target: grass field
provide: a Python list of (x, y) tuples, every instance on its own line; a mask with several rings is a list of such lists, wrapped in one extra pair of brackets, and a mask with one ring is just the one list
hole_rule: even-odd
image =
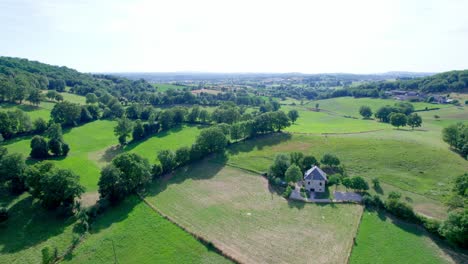
[(371, 212), (365, 211), (360, 226), (355, 245), (353, 249), (350, 261), (351, 264), (362, 264), (367, 263), (371, 264), (386, 263), (423, 263), (427, 264), (446, 263), (467, 263), (468, 257), (456, 253), (437, 243), (423, 230), (419, 227), (393, 219), (382, 213)]
[(65, 258), (65, 263), (114, 263), (115, 258), (120, 263), (230, 263), (225, 258), (210, 250), (190, 235), (152, 210), (145, 204), (135, 197), (130, 197), (121, 204), (110, 209), (98, 218), (92, 226), (91, 232), (79, 246), (75, 249), (73, 253)]
[[(113, 147), (119, 143), (113, 132), (116, 121), (99, 120), (75, 128), (69, 129), (64, 131), (64, 139), (70, 146), (71, 150), (66, 158), (55, 158), (51, 159), (58, 167), (69, 169), (80, 175), (82, 184), (86, 187), (87, 191), (96, 191), (100, 172), (100, 168), (112, 160), (117, 154), (128, 151), (137, 153), (147, 158), (154, 163), (158, 151), (165, 149), (170, 149), (174, 150), (182, 146), (190, 146), (194, 141), (199, 132), (200, 128), (195, 126), (190, 127), (186, 126), (173, 129), (169, 131), (160, 133), (154, 136), (139, 142), (129, 144), (123, 149)], [(30, 152), (30, 141), (31, 137), (24, 137), (8, 141), (5, 145), (10, 153), (20, 153), (27, 157)], [(30, 159), (29, 163), (34, 163)]]
[[(318, 103), (320, 109), (322, 109), (345, 115), (360, 117), (359, 110), (360, 106), (365, 105), (370, 107), (374, 113), (381, 107), (387, 105), (393, 106), (395, 103), (402, 102), (397, 100), (391, 99), (384, 99), (364, 98), (342, 97), (326, 99), (325, 100), (309, 101), (307, 106), (311, 107), (315, 107), (315, 104)], [(445, 108), (452, 107), (452, 105), (437, 104), (433, 104), (421, 102), (415, 102), (413, 103), (415, 110), (421, 110), (427, 108)]]
[(157, 83), (159, 84), (153, 84), (154, 87), (156, 87), (158, 92), (164, 92), (170, 89), (179, 90), (183, 90), (184, 88), (188, 88), (188, 86), (183, 86), (171, 84), (163, 84)]
[(86, 97), (80, 95), (69, 93), (64, 92), (60, 93), (63, 96), (64, 100), (64, 101), (68, 101), (73, 103), (82, 104), (82, 105), (86, 104)]
[(48, 247), (53, 251), (55, 247), (61, 254), (71, 243), (74, 235), (73, 231), (74, 217), (66, 219), (58, 217), (52, 212), (46, 211), (27, 194), (24, 194), (18, 197), (7, 196), (7, 191), (2, 189), (0, 196), (0, 205), (9, 208), (10, 217), (6, 222), (0, 223), (0, 263), (41, 263), (41, 251), (44, 247)]
[(1, 103), (0, 106), (0, 111), (14, 111), (15, 109), (19, 109), (27, 113), (28, 115), (31, 119), (31, 121), (33, 121), (38, 118), (42, 118), (45, 120), (49, 120), (50, 118), (50, 113), (53, 106), (53, 104), (45, 102), (41, 102), (41, 104), (37, 107), (29, 104), (25, 104), (17, 105), (19, 104)]
[[(374, 177), (387, 184), (408, 192), (409, 198), (414, 193), (439, 200), (438, 202), (425, 199), (414, 198), (415, 203), (420, 202), (420, 206), (426, 207), (432, 204), (438, 209), (421, 209), (431, 215), (444, 215), (444, 209), (440, 202), (451, 187), (450, 180), (468, 170), (468, 162), (455, 153), (451, 152), (445, 145), (429, 144), (409, 131), (386, 131), (364, 134), (340, 135), (296, 135), (280, 134), (268, 136), (232, 146), (228, 152), (228, 164), (258, 172), (266, 172), (273, 161), (274, 157), (277, 153), (299, 151), (313, 155), (320, 159), (325, 153), (332, 153), (337, 154), (350, 176), (364, 176), (369, 180)], [(392, 138), (389, 134), (401, 133), (400, 136)], [(418, 203), (414, 205), (418, 209)]]
[(359, 205), (328, 205), (306, 204), (298, 202), (289, 202), (271, 190), (263, 177), (220, 164), (206, 161), (180, 169), (169, 179), (164, 179), (153, 185), (146, 199), (160, 210), (191, 231), (203, 236), (214, 243), (218, 247), (242, 262), (253, 263), (342, 263), (346, 261), (362, 210)]
[(303, 107), (293, 106), (282, 106), (283, 111), (288, 111), (295, 108), (299, 113), (299, 117), (297, 121), (285, 130), (288, 131), (298, 133), (347, 133), (369, 131), (390, 128), (389, 124), (382, 123), (371, 120), (367, 120), (347, 118), (339, 115), (335, 115), (324, 112), (317, 112), (309, 110)]

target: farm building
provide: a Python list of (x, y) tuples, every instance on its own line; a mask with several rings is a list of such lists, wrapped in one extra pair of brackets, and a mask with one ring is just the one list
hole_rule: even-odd
[(306, 190), (314, 192), (324, 192), (327, 180), (327, 176), (325, 172), (322, 171), (319, 167), (315, 166), (313, 166), (313, 167), (305, 172), (304, 177), (304, 186)]

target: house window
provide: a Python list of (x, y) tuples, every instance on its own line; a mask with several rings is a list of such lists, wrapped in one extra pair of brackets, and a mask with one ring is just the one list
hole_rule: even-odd
[(308, 185), (310, 185), (310, 181), (308, 181)]
[(319, 185), (322, 186), (322, 182), (320, 182)]

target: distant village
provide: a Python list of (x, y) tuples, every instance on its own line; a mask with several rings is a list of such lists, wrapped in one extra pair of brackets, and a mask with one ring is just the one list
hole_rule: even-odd
[(412, 101), (412, 102), (421, 101), (425, 101), (430, 103), (447, 104), (452, 103), (454, 100), (445, 96), (441, 95), (427, 94), (420, 92), (414, 91), (394, 90), (390, 90), (392, 91), (387, 91), (385, 92), (386, 96), (391, 97), (397, 100)]

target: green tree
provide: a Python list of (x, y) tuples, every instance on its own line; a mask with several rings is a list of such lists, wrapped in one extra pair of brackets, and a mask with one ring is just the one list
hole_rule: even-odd
[(43, 159), (48, 157), (48, 144), (44, 137), (36, 135), (32, 139), (30, 144), (31, 150), (30, 155), (32, 158), (39, 159)]
[(200, 119), (202, 123), (206, 123), (209, 120), (210, 116), (208, 111), (204, 109), (202, 109), (201, 111), (200, 109), (199, 118)]
[(60, 156), (62, 153), (62, 143), (59, 139), (53, 138), (48, 142), (49, 149), (53, 155)]
[(421, 127), (422, 122), (422, 118), (416, 113), (413, 113), (409, 115), (407, 120), (407, 124), (413, 129), (416, 127)]
[(188, 147), (182, 147), (178, 149), (177, 149), (175, 153), (175, 159), (178, 165), (183, 165), (187, 164), (190, 160), (190, 148)]
[(342, 181), (342, 185), (347, 189), (351, 188), (352, 184), (352, 182), (350, 178), (346, 177), (347, 178), (343, 178)]
[(292, 111), (291, 109), (288, 113), (288, 115), (289, 119), (293, 122), (291, 123), (296, 123), (294, 122), (298, 119), (299, 115), (298, 111), (294, 109)]
[(440, 234), (441, 234), (445, 237), (452, 242), (457, 244), (462, 247), (467, 248), (468, 246), (468, 208), (463, 210), (453, 211), (449, 213), (447, 220), (443, 222), (439, 229)]
[(63, 140), (63, 136), (62, 129), (61, 125), (57, 123), (54, 123), (50, 125), (45, 134), (48, 138), (53, 139)]
[(101, 197), (106, 197), (114, 202), (119, 200), (129, 194), (135, 192), (151, 181), (151, 167), (148, 160), (134, 153), (123, 153), (114, 158), (111, 164), (105, 167), (101, 172), (101, 176), (98, 184)]
[(163, 150), (158, 153), (157, 157), (162, 167), (163, 173), (167, 173), (170, 172), (176, 167), (177, 163), (176, 158), (176, 154), (171, 150)]
[(355, 190), (365, 191), (369, 189), (369, 185), (368, 185), (367, 181), (366, 181), (361, 177), (358, 176), (351, 178), (351, 183), (350, 187)]
[(21, 154), (17, 153), (13, 153), (11, 154), (7, 154), (2, 157), (0, 164), (0, 183), (7, 183), (12, 193), (20, 193), (25, 190), (24, 177), (24, 172), (27, 167), (25, 160)]
[(370, 107), (368, 106), (361, 106), (359, 110), (359, 112), (364, 119), (369, 119), (372, 115), (373, 113)]
[(46, 93), (46, 97), (50, 100), (55, 100), (57, 95), (59, 94), (54, 90), (51, 90)]
[(230, 129), (230, 133), (231, 139), (235, 141), (244, 138), (244, 124), (239, 122), (232, 125), (231, 125)]
[(307, 155), (303, 157), (301, 164), (301, 168), (303, 172), (304, 172), (309, 169), (313, 166), (315, 166), (319, 165), (319, 163), (315, 157), (311, 155)]
[(198, 106), (193, 106), (187, 118), (190, 123), (192, 123), (196, 122), (199, 116), (200, 112), (200, 107)]
[(74, 126), (78, 124), (80, 120), (81, 114), (81, 106), (67, 101), (56, 103), (51, 112), (51, 116), (53, 120), (55, 123), (59, 123), (65, 126)]
[(126, 144), (127, 140), (127, 137), (129, 137), (133, 130), (133, 123), (131, 120), (124, 116), (118, 120), (117, 126), (114, 129), (114, 133), (118, 138), (120, 144), (122, 145)]
[(42, 133), (46, 131), (48, 127), (48, 125), (46, 121), (42, 118), (38, 117), (40, 118), (35, 119), (33, 123), (33, 126), (36, 133)]
[(390, 121), (391, 125), (396, 127), (398, 128), (402, 126), (406, 126), (407, 122), (407, 117), (405, 114), (401, 113), (394, 113), (390, 114)]
[(96, 94), (92, 93), (88, 93), (87, 95), (86, 93), (86, 104), (93, 104), (98, 102), (98, 96), (97, 98)]
[(145, 133), (143, 125), (140, 119), (138, 119), (137, 121), (136, 119), (135, 125), (133, 129), (132, 136), (133, 140), (136, 141), (143, 139), (145, 137)]
[(278, 153), (275, 157), (274, 163), (271, 165), (269, 170), (271, 175), (274, 177), (284, 178), (286, 170), (290, 167), (291, 164), (289, 155), (282, 153)]
[(28, 98), (27, 99), (30, 103), (36, 106), (38, 106), (40, 104), (41, 98), (41, 93), (39, 89), (32, 89), (29, 94)]
[(196, 139), (196, 143), (199, 147), (201, 151), (202, 155), (222, 151), (227, 145), (228, 140), (223, 132), (220, 128), (215, 127), (203, 129), (199, 135)]
[(285, 128), (291, 125), (290, 121), (286, 114), (282, 111), (271, 112), (272, 116), (273, 114), (272, 122), (273, 128), (277, 130), (279, 132), (284, 128)]
[(159, 121), (161, 125), (161, 129), (163, 130), (167, 130), (173, 127), (174, 112), (169, 110), (166, 110), (162, 112), (159, 117)]
[(300, 168), (295, 164), (293, 164), (286, 170), (285, 175), (285, 180), (289, 183), (295, 183), (301, 180), (302, 176), (302, 174)]
[(324, 155), (321, 160), (321, 163), (328, 166), (335, 167), (339, 165), (340, 163), (340, 161), (337, 156), (328, 153)]
[(304, 156), (305, 155), (301, 152), (291, 152), (290, 155), (290, 160), (291, 164), (295, 164), (301, 167)]

